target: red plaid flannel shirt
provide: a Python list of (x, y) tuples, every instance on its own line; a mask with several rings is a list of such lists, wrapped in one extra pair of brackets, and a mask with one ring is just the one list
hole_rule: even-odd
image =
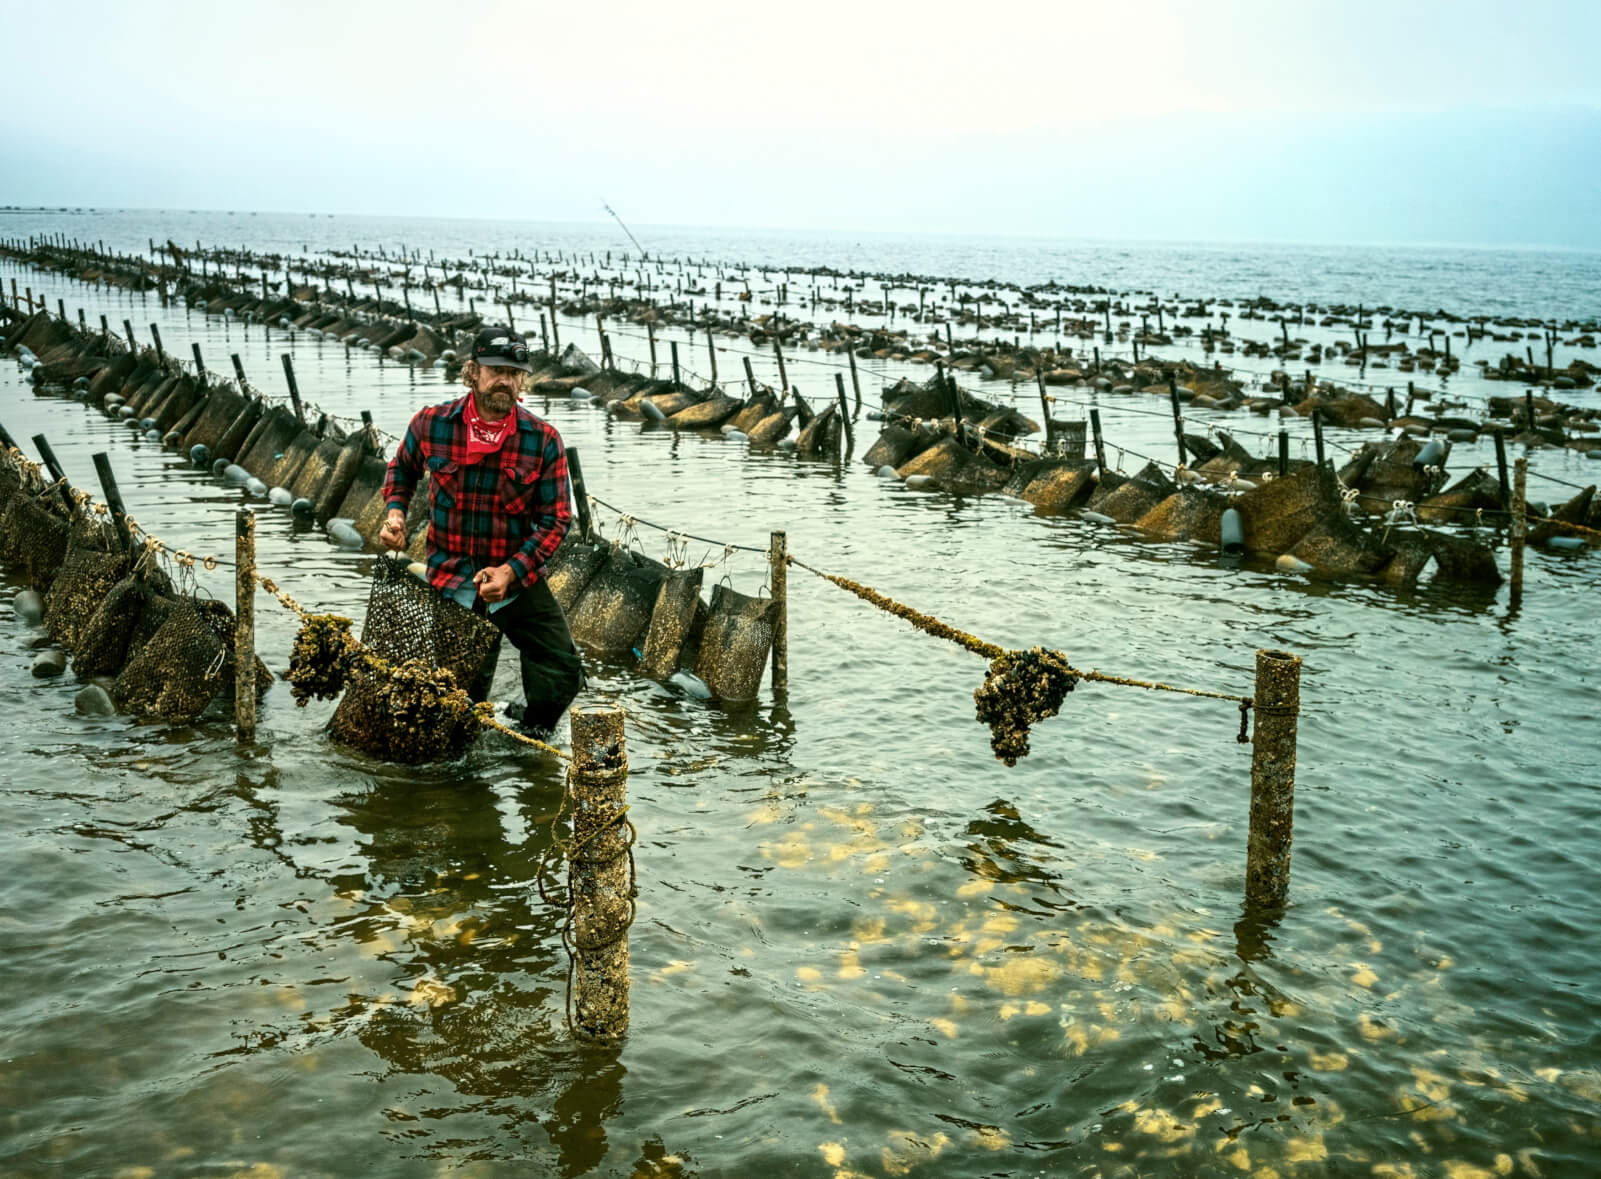
[(463, 411), (469, 394), (453, 402), (426, 408), (415, 414), (388, 470), (383, 491), (388, 508), (406, 512), (422, 472), (428, 472), (432, 501), (427, 539), (429, 583), (446, 593), (464, 584), (475, 571), (502, 564), (511, 565), (517, 586), (526, 587), (537, 581), (568, 529), (571, 517), (569, 483), (564, 445), (556, 429), (518, 405), (514, 411), (518, 422), (498, 453), (467, 464), (467, 428)]

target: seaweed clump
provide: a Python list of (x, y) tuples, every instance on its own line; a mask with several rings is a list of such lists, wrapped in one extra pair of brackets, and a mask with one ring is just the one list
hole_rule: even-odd
[(1007, 651), (994, 658), (989, 665), (984, 682), (974, 693), (977, 719), (991, 728), (991, 748), (998, 759), (1011, 768), (1030, 751), (1029, 737), (1031, 725), (1057, 714), (1067, 694), (1073, 690), (1080, 675), (1061, 652), (1035, 647), (1028, 650)]

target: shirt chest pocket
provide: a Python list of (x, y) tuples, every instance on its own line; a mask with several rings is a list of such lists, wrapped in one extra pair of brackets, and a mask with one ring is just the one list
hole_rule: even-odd
[(427, 459), (427, 467), (434, 507), (448, 509), (455, 508), (460, 501), (462, 490), (462, 477), (460, 464), (438, 456), (434, 456)]
[(541, 465), (536, 461), (525, 460), (501, 468), (499, 482), (499, 499), (501, 507), (506, 513), (514, 515), (530, 515), (539, 503), (538, 496), (540, 487)]

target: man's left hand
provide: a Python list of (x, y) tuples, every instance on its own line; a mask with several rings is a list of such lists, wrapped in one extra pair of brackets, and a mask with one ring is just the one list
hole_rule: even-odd
[(506, 600), (515, 583), (515, 574), (510, 566), (504, 564), (477, 571), (474, 575), (474, 580), (479, 596), (484, 602), (492, 604)]

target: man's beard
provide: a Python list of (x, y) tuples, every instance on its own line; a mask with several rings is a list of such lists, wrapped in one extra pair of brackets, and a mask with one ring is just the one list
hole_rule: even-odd
[(510, 388), (499, 387), (489, 391), (481, 391), (476, 394), (477, 408), (480, 415), (490, 420), (498, 420), (511, 413), (515, 404), (515, 394)]

